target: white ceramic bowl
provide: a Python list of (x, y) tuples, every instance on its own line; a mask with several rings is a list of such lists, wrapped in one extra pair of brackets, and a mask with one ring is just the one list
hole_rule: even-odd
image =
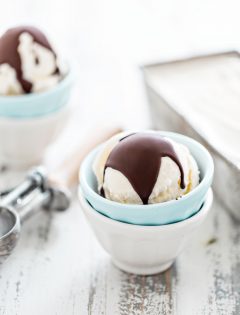
[(53, 142), (63, 127), (68, 117), (69, 109), (69, 100), (74, 79), (73, 69), (69, 66), (69, 71), (60, 82), (49, 90), (39, 93), (33, 93), (14, 96), (0, 96), (0, 163), (8, 165), (15, 168), (24, 168), (32, 166), (41, 162), (44, 153), (49, 144)]
[(169, 268), (182, 250), (185, 244), (191, 237), (196, 228), (202, 224), (208, 213), (211, 207), (213, 196), (212, 190), (210, 188), (202, 207), (195, 215), (183, 221), (171, 224), (159, 226), (146, 226), (134, 225), (113, 220), (101, 214), (92, 208), (92, 206), (87, 202), (82, 193), (81, 189), (79, 189), (79, 197), (82, 208), (87, 219), (101, 245), (111, 256), (114, 264), (124, 271), (136, 274), (147, 275), (159, 273)]
[(171, 132), (159, 131), (160, 136), (164, 136), (184, 145), (188, 148), (195, 159), (199, 168), (201, 181), (198, 186), (178, 200), (172, 200), (165, 202), (145, 205), (129, 204), (121, 203), (109, 200), (103, 197), (98, 193), (96, 177), (92, 168), (95, 157), (101, 147), (98, 147), (88, 154), (81, 165), (80, 172), (80, 183), (84, 196), (97, 211), (115, 220), (138, 225), (160, 225), (172, 223), (184, 220), (197, 212), (201, 206), (208, 190), (211, 185), (214, 171), (214, 166), (212, 158), (206, 148), (196, 141), (183, 135)]
[(43, 155), (47, 147), (54, 141), (56, 137), (62, 130), (68, 118), (70, 111), (70, 106), (64, 106), (59, 110), (47, 115), (38, 117), (34, 117), (23, 119), (8, 117), (9, 118), (0, 117), (0, 163), (17, 168), (23, 168), (32, 166), (40, 163), (43, 157)]

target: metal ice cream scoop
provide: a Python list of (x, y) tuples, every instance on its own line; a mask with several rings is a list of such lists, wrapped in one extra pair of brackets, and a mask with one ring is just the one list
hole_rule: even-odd
[(97, 145), (106, 140), (111, 136), (119, 132), (119, 128), (112, 130), (100, 131), (95, 131), (92, 136), (88, 137), (88, 140), (86, 144), (81, 144), (71, 156), (67, 158), (55, 174), (54, 179), (58, 178), (57, 182), (63, 183), (63, 186), (55, 185), (51, 178), (48, 177), (44, 167), (39, 167), (34, 169), (28, 173), (24, 181), (15, 188), (14, 189), (4, 193), (0, 193), (0, 263), (10, 254), (16, 245), (20, 235), (21, 227), (25, 220), (29, 218), (41, 208), (49, 209), (58, 211), (62, 211), (68, 208), (70, 204), (70, 193), (67, 187), (71, 186), (77, 182), (78, 170), (82, 160), (89, 151)]
[(37, 211), (43, 207), (48, 209), (61, 211), (67, 209), (70, 203), (70, 192), (66, 189), (55, 188), (50, 186), (45, 172), (43, 168), (36, 168), (29, 173), (24, 181), (0, 200), (0, 258), (4, 258), (10, 254), (15, 246), (20, 235), (21, 227), (22, 223), (28, 218), (30, 217)]

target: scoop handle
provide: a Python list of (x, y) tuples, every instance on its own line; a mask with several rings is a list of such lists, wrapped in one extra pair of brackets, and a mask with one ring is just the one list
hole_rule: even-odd
[[(80, 143), (70, 155), (51, 173), (47, 174), (44, 168), (40, 167), (33, 169), (22, 184), (17, 187), (2, 200), (1, 206), (13, 206), (18, 213), (20, 217), (21, 222), (23, 222), (39, 210), (42, 205), (53, 210), (62, 211), (68, 208), (70, 201), (70, 194), (69, 189), (78, 183), (78, 175), (80, 164), (87, 154), (96, 146), (107, 140), (108, 138), (121, 131), (119, 128), (109, 129), (93, 130), (88, 136), (87, 140)], [(20, 196), (22, 196), (20, 201)]]
[(70, 155), (51, 173), (50, 172), (49, 178), (50, 182), (59, 186), (64, 186), (68, 188), (72, 188), (74, 186), (78, 183), (78, 178), (79, 168), (83, 160), (88, 153), (98, 145), (102, 143), (107, 140), (114, 135), (122, 131), (122, 128), (99, 128), (93, 130), (87, 136), (85, 141), (80, 143)]

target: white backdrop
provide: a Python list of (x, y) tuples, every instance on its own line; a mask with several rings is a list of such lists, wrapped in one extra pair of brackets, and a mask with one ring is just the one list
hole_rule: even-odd
[(236, 48), (240, 47), (240, 23), (239, 14), (240, 4), (238, 0), (202, 0), (184, 0), (180, 1), (174, 0), (165, 1), (157, 0), (44, 0), (1, 0), (0, 21), (0, 32), (11, 26), (19, 24), (33, 24), (46, 31), (57, 46), (63, 57), (67, 57), (73, 64), (77, 75), (77, 82), (74, 93), (74, 105), (78, 109), (75, 118), (81, 124), (88, 122), (94, 123), (96, 116), (104, 117), (113, 122), (118, 121), (129, 127), (144, 127), (148, 125), (146, 115), (146, 101), (139, 70), (139, 65), (177, 56), (205, 51), (214, 51), (219, 49)]

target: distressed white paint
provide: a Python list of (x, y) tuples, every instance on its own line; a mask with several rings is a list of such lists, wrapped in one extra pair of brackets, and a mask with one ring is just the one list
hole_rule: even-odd
[[(70, 210), (64, 213), (54, 213), (51, 218), (47, 213), (41, 213), (26, 224), (19, 244), (12, 256), (0, 269), (0, 315), (83, 315), (87, 314), (118, 315), (140, 315), (177, 314), (184, 315), (207, 314), (239, 314), (240, 288), (240, 247), (240, 228), (230, 217), (216, 200), (213, 207), (213, 211), (206, 224), (193, 239), (189, 247), (178, 259), (172, 269), (163, 274), (150, 277), (140, 277), (123, 273), (112, 266), (107, 255), (100, 248), (86, 223), (76, 200)], [(58, 164), (68, 150), (87, 136), (87, 129), (103, 118), (130, 128), (147, 127), (149, 123), (146, 117), (146, 104), (141, 79), (137, 68), (139, 64), (182, 55), (187, 53), (231, 47), (240, 47), (239, 36), (240, 23), (239, 16), (239, 1), (235, 0), (192, 1), (126, 0), (105, 0), (101, 1), (65, 0), (19, 1), (14, 0), (1, 3), (0, 18), (0, 32), (11, 25), (33, 23), (48, 31), (64, 53), (75, 60), (74, 65), (78, 79), (72, 101), (74, 112), (70, 126), (48, 153), (46, 160), (49, 167)], [(8, 180), (0, 174), (0, 188), (18, 180), (12, 173)], [(214, 243), (206, 245), (212, 237), (218, 240)]]
[[(63, 213), (55, 213), (51, 215), (44, 213), (40, 213), (25, 225), (20, 242), (14, 253), (1, 267), (0, 276), (0, 314), (10, 315), (15, 314), (116, 314), (159, 314), (160, 312), (182, 314), (235, 314), (239, 308), (239, 247), (238, 240), (240, 236), (239, 229), (215, 199), (212, 212), (206, 223), (193, 238), (189, 246), (178, 259), (173, 268), (161, 275), (146, 277), (132, 275), (121, 272), (112, 265), (108, 257), (99, 246), (86, 223), (81, 210), (77, 202), (73, 202), (71, 209)], [(208, 244), (213, 237), (217, 241), (212, 244)]]

